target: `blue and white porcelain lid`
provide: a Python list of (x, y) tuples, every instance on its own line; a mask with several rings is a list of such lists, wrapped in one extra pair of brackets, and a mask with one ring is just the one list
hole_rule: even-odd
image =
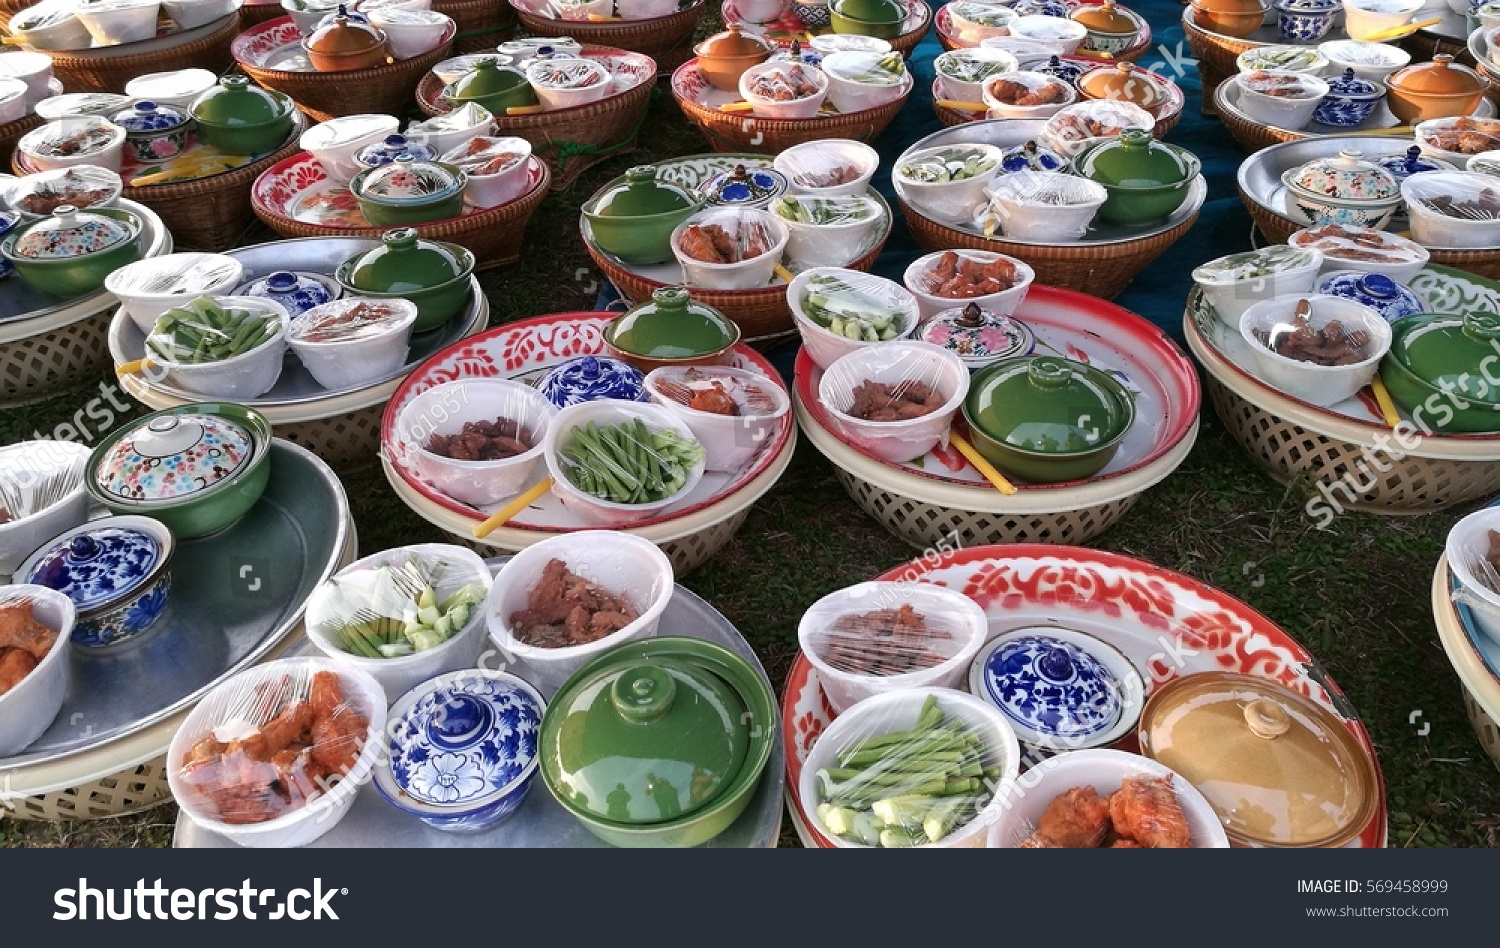
[(998, 638), (977, 658), (978, 679), (976, 693), (999, 708), (1024, 742), (1084, 742), (1111, 729), (1119, 722), (1124, 708), (1124, 685), (1100, 658), (1069, 636), (1068, 640), (1041, 630)]
[(119, 523), (117, 518), (111, 518), (94, 527), (82, 527), (64, 536), (34, 560), (25, 575), (24, 582), (45, 586), (67, 595), (80, 611), (106, 604), (128, 595), (153, 577), (166, 551), (158, 538), (145, 530)]
[(507, 791), (536, 768), (538, 734), (545, 705), (534, 689), (512, 676), (468, 670), (438, 677), (408, 692), (393, 706), (390, 751), (391, 774), (399, 790), (419, 803), (435, 806), (466, 808)]
[(187, 115), (174, 108), (147, 100), (139, 100), (130, 108), (117, 112), (111, 121), (125, 128), (130, 132), (144, 132), (163, 131), (178, 128), (188, 121)]
[(548, 372), (537, 384), (537, 389), (558, 408), (600, 399), (612, 399), (643, 402), (649, 399), (644, 383), (644, 375), (634, 367), (622, 361), (602, 356), (584, 356), (558, 365)]
[(1371, 81), (1357, 77), (1352, 69), (1346, 68), (1340, 77), (1327, 80), (1331, 96), (1342, 96), (1360, 98), (1367, 98), (1383, 94), (1383, 88)]

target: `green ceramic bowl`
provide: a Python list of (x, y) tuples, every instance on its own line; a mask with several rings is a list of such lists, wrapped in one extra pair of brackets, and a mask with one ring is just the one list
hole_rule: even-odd
[(1122, 226), (1140, 226), (1166, 219), (1178, 209), (1188, 197), (1192, 184), (1192, 180), (1170, 184), (1144, 187), (1135, 187), (1100, 183), (1105, 189), (1108, 196), (1098, 212), (1102, 220)]
[(417, 307), (418, 314), (413, 326), (413, 333), (436, 329), (460, 312), (470, 302), (471, 280), (476, 261), (472, 252), (456, 244), (443, 244), (462, 263), (462, 271), (459, 275), (435, 285), (424, 287), (395, 282), (382, 289), (365, 288), (352, 282), (351, 273), (363, 254), (354, 255), (338, 267), (335, 276), (346, 295), (385, 299), (397, 298), (408, 300)]
[[(774, 694), (752, 665), (734, 652), (705, 640), (679, 637), (662, 637), (638, 641), (614, 649), (575, 672), (550, 701), (542, 722), (539, 749), (543, 782), (556, 799), (598, 837), (615, 846), (631, 848), (660, 847), (685, 848), (699, 845), (722, 833), (740, 817), (754, 795), (772, 752), (772, 742), (779, 739)], [(579, 808), (562, 791), (558, 762), (546, 751), (557, 743), (558, 731), (569, 728), (572, 720), (563, 713), (564, 698), (572, 687), (608, 668), (629, 666), (654, 659), (691, 664), (721, 679), (740, 697), (748, 714), (748, 745), (738, 771), (707, 805), (677, 819), (654, 823), (624, 823), (601, 819)]]
[[(655, 179), (655, 168), (640, 166), (609, 182), (589, 199), (581, 208), (594, 242), (598, 247), (628, 263), (644, 265), (668, 262), (674, 259), (670, 237), (675, 228), (707, 205), (706, 197), (695, 191), (660, 185)], [(606, 197), (619, 200), (624, 213), (615, 214), (599, 213), (599, 208)]]
[(668, 366), (702, 366), (727, 364), (741, 334), (739, 326), (715, 308), (693, 301), (686, 287), (663, 287), (654, 291), (652, 300), (635, 307), (615, 318), (605, 327), (604, 340), (606, 354), (624, 361), (645, 372)]
[(402, 227), (457, 217), (462, 214), (467, 175), (455, 166), (439, 163), (455, 175), (457, 186), (429, 200), (387, 201), (372, 197), (361, 188), (364, 179), (381, 168), (367, 169), (351, 180), (350, 189), (355, 196), (364, 215), (372, 225)]
[[(203, 402), (176, 406), (135, 419), (110, 434), (93, 449), (89, 458), (85, 483), (91, 498), (115, 514), (149, 516), (165, 524), (178, 541), (216, 534), (239, 521), (260, 500), (269, 479), (272, 431), (270, 423), (260, 413), (238, 404), (223, 402)], [(212, 415), (244, 428), (251, 437), (251, 456), (243, 467), (218, 481), (181, 498), (129, 500), (101, 488), (98, 473), (102, 464), (113, 455), (117, 446), (152, 424), (190, 414)]]
[(277, 93), (279, 97), (285, 100), (286, 109), (283, 115), (257, 124), (221, 124), (200, 118), (196, 119), (199, 139), (228, 155), (259, 156), (273, 152), (285, 144), (293, 129), (293, 106), (290, 99)]
[[(102, 289), (106, 278), (115, 270), (141, 259), (144, 223), (141, 218), (129, 211), (112, 208), (89, 208), (87, 212), (115, 218), (127, 223), (135, 232), (135, 237), (101, 252), (76, 257), (41, 260), (14, 255), (13, 249), (17, 240), (31, 225), (22, 225), (11, 230), (0, 242), (0, 255), (14, 266), (17, 274), (27, 283), (39, 290), (64, 298), (72, 298), (94, 293)], [(44, 222), (49, 218), (42, 218), (34, 223)]]
[[(1500, 390), (1487, 380), (1494, 375), (1493, 363), (1500, 348), (1500, 316), (1486, 312), (1473, 312), (1462, 316), (1450, 314), (1413, 314), (1392, 322), (1392, 345), (1380, 365), (1380, 376), (1394, 401), (1422, 427), (1432, 431), (1459, 433), (1500, 433)], [(1437, 382), (1445, 382), (1452, 395)]]
[(841, 10), (845, 4), (845, 0), (841, 0), (829, 6), (830, 24), (835, 33), (863, 35), (889, 40), (896, 39), (902, 35), (905, 23), (905, 14), (893, 21), (878, 22), (859, 19), (843, 14)]
[(1201, 160), (1184, 148), (1155, 141), (1151, 133), (1129, 128), (1117, 138), (1106, 140), (1088, 149), (1074, 159), (1072, 167), (1074, 173), (1097, 183), (1106, 189), (1107, 199), (1098, 212), (1102, 220), (1122, 226), (1141, 226), (1166, 219), (1182, 205), (1201, 170)]

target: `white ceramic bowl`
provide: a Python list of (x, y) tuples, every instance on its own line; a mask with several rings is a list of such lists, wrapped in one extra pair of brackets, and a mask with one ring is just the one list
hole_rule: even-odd
[[(991, 184), (989, 212), (998, 223), (1000, 231), (1007, 237), (1020, 240), (1065, 243), (1079, 240), (1085, 235), (1097, 211), (1107, 198), (1107, 190), (1092, 180), (1056, 172), (1037, 172), (1023, 171), (1000, 176)], [(1066, 203), (1057, 203), (1059, 197)]]
[(295, 5), (288, 0), (281, 0), (280, 5), (285, 12), (291, 16), (300, 34), (305, 37), (316, 31), (324, 17), (336, 12), (338, 4), (336, 3), (331, 6), (312, 9), (305, 9)]
[(1326, 56), (1315, 47), (1281, 45), (1253, 47), (1237, 56), (1236, 65), (1239, 72), (1250, 72), (1262, 69), (1274, 71), (1285, 71), (1317, 76), (1324, 74), (1329, 69), (1329, 62)]
[[(1215, 259), (1193, 270), (1192, 278), (1221, 320), (1232, 329), (1237, 330), (1245, 311), (1258, 302), (1292, 294), (1312, 294), (1324, 261), (1322, 251), (1273, 246), (1261, 250), (1238, 253)], [(1274, 268), (1267, 274), (1256, 276), (1232, 276), (1228, 270), (1213, 270), (1215, 264), (1255, 266), (1266, 269), (1268, 254), (1284, 255), (1292, 259), (1269, 261)]]
[[(363, 558), (338, 571), (332, 579), (319, 585), (307, 600), (305, 625), (309, 639), (325, 655), (336, 662), (361, 670), (379, 683), (389, 704), (420, 683), (447, 672), (474, 668), (487, 643), (484, 601), (492, 584), (492, 574), (482, 558), (470, 549), (452, 544), (418, 544), (388, 549)], [(485, 593), (475, 602), (467, 623), (436, 648), (394, 658), (372, 658), (349, 653), (337, 642), (336, 625), (350, 614), (338, 586), (354, 574), (366, 572), (380, 566), (402, 567), (413, 556), (428, 567), (441, 567), (433, 587), (440, 602), (468, 585), (481, 585)]]
[(1001, 775), (991, 789), (994, 795), (972, 820), (950, 833), (929, 848), (985, 848), (988, 835), (1001, 816), (1004, 800), (1011, 798), (1019, 766), (1019, 747), (1014, 732), (1001, 714), (990, 705), (966, 693), (948, 688), (918, 687), (877, 695), (855, 704), (839, 716), (819, 735), (804, 761), (797, 792), (814, 829), (829, 839), (836, 848), (868, 848), (830, 833), (816, 812), (820, 794), (818, 771), (836, 766), (837, 753), (852, 742), (869, 736), (906, 730), (914, 726), (927, 697), (936, 696), (940, 710), (978, 732), (986, 751), (996, 758)]
[(1447, 536), (1445, 551), (1449, 568), (1462, 585), (1452, 593), (1454, 600), (1470, 606), (1477, 629), (1500, 645), (1500, 594), (1490, 589), (1488, 584), (1475, 575), (1477, 560), (1488, 554), (1490, 530), (1500, 532), (1500, 508), (1485, 507), (1462, 518), (1450, 530)]
[(1345, 29), (1351, 39), (1358, 41), (1373, 35), (1408, 23), (1425, 4), (1425, 0), (1342, 0)]
[[(1453, 166), (1453, 170), (1468, 170), (1471, 159), (1482, 152), (1463, 152), (1444, 149), (1434, 143), (1433, 138), (1442, 132), (1451, 128), (1461, 121), (1470, 121), (1466, 118), (1450, 117), (1424, 121), (1415, 125), (1413, 131), (1416, 144), (1424, 155), (1446, 162)], [(1483, 123), (1483, 127), (1495, 129), (1492, 138), (1500, 145), (1500, 122), (1491, 120)]]
[(567, 478), (560, 455), (561, 449), (573, 441), (573, 426), (585, 426), (591, 421), (602, 427), (635, 420), (643, 421), (649, 431), (671, 430), (686, 438), (693, 438), (692, 429), (673, 412), (654, 404), (604, 399), (569, 406), (560, 410), (549, 426), (544, 441), (544, 457), (553, 482), (552, 490), (567, 509), (591, 525), (606, 527), (618, 526), (653, 516), (684, 499), (696, 488), (705, 470), (705, 460), (701, 460), (688, 471), (686, 481), (677, 492), (659, 500), (638, 504), (617, 503), (598, 498), (575, 487)]
[(52, 58), (42, 53), (21, 50), (7, 53), (0, 57), (0, 76), (21, 80), (27, 86), (26, 99), (27, 106), (31, 106), (53, 94), (50, 86), (53, 76)]
[(940, 87), (946, 97), (958, 101), (974, 103), (982, 102), (984, 80), (974, 81), (959, 80), (950, 74), (956, 63), (967, 61), (982, 63), (995, 69), (995, 74), (1003, 74), (1017, 71), (1021, 68), (1017, 57), (1008, 51), (982, 47), (956, 49), (943, 53), (934, 59), (934, 69), (940, 82)]
[[(687, 285), (706, 289), (729, 290), (749, 289), (767, 286), (772, 280), (775, 268), (780, 261), (790, 236), (789, 230), (781, 219), (767, 211), (747, 208), (719, 207), (701, 211), (677, 226), (669, 236), (672, 250), (684, 272)], [(771, 241), (768, 252), (737, 263), (720, 264), (701, 261), (687, 255), (680, 247), (680, 238), (691, 225), (718, 224), (734, 235), (745, 222), (752, 222), (764, 227)]]
[(903, 286), (917, 299), (922, 321), (952, 309), (962, 308), (971, 302), (994, 314), (1012, 316), (1024, 300), (1035, 279), (1035, 272), (1032, 267), (1019, 259), (995, 252), (963, 249), (952, 251), (961, 257), (987, 264), (999, 259), (1006, 259), (1016, 270), (1018, 282), (1007, 290), (973, 297), (955, 298), (939, 296), (927, 291), (923, 276), (947, 251), (930, 253), (918, 258), (906, 270), (903, 277)]
[[(966, 364), (948, 348), (913, 340), (897, 340), (865, 347), (843, 356), (826, 369), (820, 381), (818, 395), (839, 434), (846, 440), (888, 461), (899, 463), (921, 457), (946, 439), (953, 419), (968, 392), (970, 375)], [(892, 386), (915, 380), (927, 384), (946, 399), (940, 408), (928, 414), (904, 421), (870, 421), (847, 414), (855, 387), (868, 380)]]
[[(397, 298), (378, 300), (350, 296), (314, 307), (293, 318), (287, 336), (288, 345), (320, 386), (333, 391), (357, 388), (391, 376), (406, 363), (411, 332), (418, 313), (417, 307), (407, 300)], [(389, 324), (370, 334), (348, 339), (317, 342), (300, 338), (302, 329), (318, 318), (364, 304), (377, 305), (397, 311), (399, 315)]]
[[(497, 138), (481, 136), (439, 157), (441, 161), (459, 165), (467, 174), (465, 200), (471, 206), (478, 208), (491, 208), (513, 201), (525, 194), (530, 178), (532, 144), (526, 139), (514, 136)], [(476, 142), (482, 142), (492, 149), (521, 155), (520, 160), (494, 174), (478, 175), (461, 163), (469, 153), (468, 149)]]
[[(824, 139), (795, 145), (777, 154), (773, 162), (773, 169), (787, 177), (790, 193), (824, 197), (864, 193), (879, 164), (879, 155), (872, 147), (861, 142), (845, 139)], [(858, 176), (842, 183), (825, 186), (815, 185), (807, 175), (824, 174), (838, 167), (854, 168)]]
[[(916, 687), (963, 688), (969, 665), (983, 644), (989, 627), (985, 611), (973, 600), (959, 591), (923, 581), (895, 582), (874, 581), (856, 584), (830, 593), (812, 604), (799, 620), (798, 637), (801, 651), (816, 671), (825, 697), (836, 712), (842, 713), (858, 702), (873, 696)], [(824, 651), (830, 627), (843, 616), (898, 609), (907, 605), (924, 618), (930, 631), (947, 633), (950, 637), (941, 649), (949, 655), (933, 666), (900, 674), (882, 675), (851, 671), (828, 663)]]
[(221, 361), (198, 364), (167, 362), (153, 352), (151, 362), (160, 364), (170, 384), (202, 396), (234, 400), (257, 398), (272, 388), (280, 376), (287, 347), (286, 332), (290, 319), (288, 311), (277, 301), (257, 297), (213, 296), (214, 301), (222, 307), (271, 313), (279, 322), (277, 332), (266, 342), (247, 352)]
[(218, 76), (208, 70), (196, 68), (146, 74), (130, 80), (125, 87), (125, 93), (132, 98), (149, 100), (161, 105), (167, 105), (186, 110), (199, 95), (216, 85)]
[(1412, 55), (1394, 44), (1385, 43), (1372, 43), (1354, 40), (1334, 40), (1319, 44), (1317, 49), (1328, 61), (1327, 74), (1332, 77), (1342, 76), (1345, 69), (1353, 70), (1358, 78), (1384, 83), (1390, 74), (1410, 63)]
[(1087, 35), (1087, 28), (1082, 24), (1067, 18), (1042, 15), (1027, 15), (1016, 18), (1009, 23), (1009, 36), (1033, 41), (1045, 47), (1051, 55), (1063, 56), (1072, 55)]
[[(843, 266), (859, 258), (871, 243), (871, 236), (886, 223), (885, 210), (877, 200), (866, 196), (847, 196), (836, 200), (848, 202), (859, 202), (867, 215), (861, 219), (840, 223), (819, 224), (796, 221), (780, 216), (773, 201), (772, 212), (784, 223), (789, 236), (784, 255), (800, 267)], [(791, 196), (792, 200), (810, 201), (816, 199), (810, 196)]]
[(0, 587), (0, 608), (29, 601), (34, 619), (59, 634), (51, 648), (24, 678), (0, 696), (0, 757), (9, 757), (21, 752), (45, 732), (59, 713), (71, 684), (72, 672), (70, 637), (76, 621), (76, 606), (66, 595), (44, 586), (27, 584)]
[[(1404, 237), (1384, 231), (1377, 231), (1366, 228), (1350, 228), (1347, 232), (1378, 237), (1384, 246), (1401, 253), (1401, 259), (1369, 260), (1343, 255), (1336, 246), (1321, 250), (1324, 257), (1320, 273), (1325, 274), (1338, 270), (1357, 270), (1370, 273), (1382, 273), (1398, 283), (1407, 284), (1427, 265), (1431, 255), (1426, 248)], [(1287, 241), (1291, 246), (1308, 247), (1317, 240), (1312, 233), (1319, 228), (1304, 228), (1291, 234)], [(1358, 251), (1357, 247), (1350, 241), (1347, 249)]]
[(858, 74), (859, 65), (879, 59), (881, 54), (852, 51), (835, 52), (824, 58), (821, 65), (828, 82), (827, 98), (840, 113), (849, 113), (878, 108), (907, 96), (913, 88), (914, 80), (910, 71), (904, 71), (897, 82), (890, 84), (876, 84), (849, 78), (849, 74)]
[(330, 179), (339, 184), (347, 184), (364, 168), (355, 162), (354, 157), (364, 147), (378, 143), (399, 129), (400, 123), (396, 117), (380, 114), (358, 114), (333, 118), (313, 126), (303, 133), (299, 139), (299, 147), (313, 155)]
[(961, 145), (947, 145), (924, 149), (913, 153), (906, 159), (908, 164), (945, 153), (958, 152), (974, 153), (983, 162), (990, 162), (987, 169), (966, 179), (942, 182), (922, 182), (903, 174), (900, 163), (893, 171), (893, 176), (904, 196), (918, 212), (943, 224), (962, 224), (970, 221), (977, 210), (984, 206), (986, 188), (999, 176), (1003, 149), (987, 144), (965, 143)]
[[(29, 132), (18, 141), (17, 146), (36, 170), (48, 170), (84, 164), (97, 165), (118, 174), (121, 168), (126, 130), (100, 117), (81, 117), (60, 120), (46, 124)], [(87, 152), (70, 155), (52, 155), (42, 148), (43, 142), (84, 131), (91, 127), (98, 127), (108, 136), (104, 144)]]
[(1076, 787), (1093, 787), (1103, 798), (1120, 788), (1127, 777), (1142, 774), (1154, 777), (1171, 777), (1173, 789), (1188, 824), (1192, 848), (1228, 848), (1229, 844), (1223, 826), (1214, 810), (1200, 792), (1179, 775), (1153, 760), (1121, 751), (1102, 749), (1089, 749), (1059, 755), (1040, 763), (1018, 778), (1006, 800), (1003, 812), (990, 834), (990, 848), (1015, 848), (1031, 836), (1038, 822), (1055, 798)]
[(94, 165), (77, 165), (68, 168), (37, 172), (25, 175), (0, 192), (0, 197), (25, 221), (34, 221), (48, 215), (32, 213), (16, 203), (38, 192), (53, 198), (78, 193), (72, 190), (76, 185), (91, 190), (106, 190), (108, 195), (96, 201), (71, 200), (67, 201), (80, 210), (115, 207), (123, 189), (123, 181), (116, 172)]
[[(645, 377), (645, 387), (652, 401), (669, 409), (686, 424), (705, 449), (705, 470), (717, 472), (737, 472), (756, 456), (781, 424), (790, 407), (789, 396), (780, 385), (754, 371), (723, 366), (714, 366), (695, 370), (667, 366), (655, 369)], [(774, 407), (761, 412), (741, 404), (739, 415), (726, 415), (696, 410), (662, 394), (659, 385), (664, 382), (681, 381), (685, 374), (696, 371), (711, 378), (727, 378), (743, 382), (764, 393)]]
[[(135, 262), (115, 270), (105, 280), (104, 288), (116, 296), (126, 313), (144, 333), (152, 333), (156, 319), (172, 307), (185, 304), (202, 295), (226, 295), (242, 281), (244, 269), (240, 261), (231, 255), (183, 252), (164, 255)], [(156, 291), (171, 274), (179, 274), (174, 281), (166, 285), (167, 292)], [(143, 292), (142, 287), (148, 287), (152, 292)]]
[(1249, 84), (1252, 73), (1239, 73), (1233, 79), (1239, 88), (1239, 102), (1241, 110), (1253, 120), (1265, 125), (1290, 130), (1299, 130), (1309, 123), (1318, 106), (1329, 93), (1329, 84), (1321, 78), (1301, 73), (1266, 70), (1266, 74), (1295, 78), (1310, 94), (1302, 97), (1275, 96), (1254, 90)]
[(763, 97), (752, 92), (752, 83), (757, 77), (776, 74), (784, 75), (799, 64), (782, 61), (770, 61), (753, 66), (740, 76), (739, 91), (742, 98), (751, 105), (754, 116), (762, 118), (781, 119), (813, 118), (817, 115), (828, 93), (829, 79), (821, 70), (804, 64), (800, 67), (803, 73), (818, 89), (813, 94), (791, 101), (779, 101)]
[(393, 7), (385, 7), (369, 12), (370, 23), (385, 32), (388, 38), (392, 54), (398, 61), (414, 58), (436, 49), (441, 43), (454, 21), (444, 13), (430, 10), (416, 10)]
[[(321, 658), (302, 657), (281, 659), (258, 665), (234, 675), (213, 688), (192, 710), (174, 735), (167, 753), (168, 786), (179, 806), (199, 825), (242, 846), (254, 848), (286, 848), (309, 844), (330, 831), (347, 813), (362, 785), (367, 782), (382, 748), (386, 722), (387, 699), (379, 683), (369, 675), (348, 664)], [(345, 702), (369, 719), (363, 745), (352, 767), (343, 778), (299, 808), (268, 821), (248, 824), (227, 824), (216, 818), (206, 801), (180, 776), (181, 766), (187, 752), (213, 728), (245, 720), (234, 713), (256, 686), (277, 682), (284, 674), (310, 677), (321, 670), (337, 674)]]
[(236, 11), (241, 5), (241, 0), (161, 0), (162, 8), (181, 30), (188, 30), (203, 26), (228, 16)]
[(84, 25), (97, 46), (109, 46), (144, 41), (157, 36), (157, 21), (161, 0), (83, 0), (75, 8), (75, 14)]
[[(652, 542), (621, 531), (589, 530), (548, 537), (518, 552), (504, 565), (494, 581), (484, 607), (491, 641), (501, 650), (501, 659), (517, 658), (527, 666), (518, 673), (549, 699), (570, 675), (600, 655), (627, 642), (654, 637), (662, 615), (675, 590), (673, 566), (667, 556)], [(594, 643), (558, 648), (544, 648), (525, 644), (515, 636), (509, 617), (527, 606), (529, 594), (542, 575), (547, 562), (555, 558), (564, 561), (570, 571), (618, 596), (626, 597), (638, 613), (636, 621)]]
[(430, 145), (436, 154), (443, 154), (461, 146), (476, 137), (493, 134), (494, 128), (494, 118), (487, 110), (475, 103), (468, 103), (450, 113), (410, 124), (404, 134), (412, 140)]
[[(1354, 396), (1374, 377), (1392, 339), (1390, 324), (1373, 309), (1346, 298), (1316, 295), (1292, 294), (1256, 303), (1246, 310), (1240, 321), (1240, 332), (1251, 353), (1258, 377), (1284, 393), (1315, 405), (1326, 407)], [(1362, 329), (1370, 334), (1369, 355), (1358, 363), (1340, 366), (1323, 366), (1286, 357), (1274, 352), (1256, 338), (1255, 330), (1269, 330), (1273, 325), (1291, 322), (1298, 302), (1305, 298), (1311, 303), (1310, 325), (1317, 330), (1336, 318), (1346, 327)]]
[(0, 479), (15, 484), (22, 496), (29, 500), (42, 477), (57, 470), (75, 466), (78, 471), (77, 483), (63, 498), (50, 506), (24, 517), (15, 517), (0, 525), (0, 575), (10, 576), (30, 554), (61, 534), (84, 523), (88, 519), (89, 501), (84, 484), (84, 467), (90, 452), (89, 446), (62, 440), (21, 441), (0, 448)]
[[(1026, 71), (1019, 71), (990, 77), (981, 87), (981, 101), (988, 107), (990, 117), (1009, 119), (1042, 119), (1050, 117), (1077, 100), (1077, 91), (1071, 84), (1063, 80), (1041, 73)], [(1048, 85), (1061, 86), (1063, 96), (1056, 102), (1031, 106), (1018, 105), (1003, 101), (995, 95), (994, 87), (1003, 82), (1021, 83), (1033, 92)]]
[(1500, 189), (1492, 176), (1471, 172), (1425, 172), (1405, 178), (1401, 185), (1401, 194), (1406, 203), (1412, 239), (1426, 247), (1455, 248), (1484, 248), (1500, 245), (1500, 214), (1490, 218), (1476, 220), (1450, 216), (1431, 209), (1425, 202), (1436, 197), (1449, 196), (1472, 200), (1487, 192), (1492, 196), (1500, 196)]
[[(59, 2), (45, 2), (20, 10), (11, 16), (9, 28), (10, 32), (27, 45), (37, 50), (52, 51), (87, 49), (91, 45), (92, 39), (87, 28), (72, 10), (72, 3), (66, 0)], [(20, 26), (30, 19), (47, 13), (55, 9), (60, 11), (56, 20), (48, 25), (27, 29)]]
[[(558, 413), (552, 403), (530, 386), (507, 379), (471, 378), (444, 383), (423, 391), (404, 405), (397, 419), (397, 437), (405, 454), (420, 478), (459, 502), (481, 507), (502, 502), (525, 488), (542, 456), (545, 434)], [(433, 434), (456, 435), (466, 422), (493, 421), (501, 417), (520, 421), (532, 434), (536, 442), (530, 450), (513, 458), (489, 461), (469, 461), (444, 457), (425, 449)]]
[(10, 77), (0, 76), (0, 124), (8, 124), (26, 116), (28, 105), (28, 86), (24, 81)]
[(802, 302), (814, 277), (825, 275), (838, 277), (860, 291), (886, 301), (892, 309), (903, 313), (896, 339), (904, 339), (912, 335), (920, 322), (920, 306), (915, 296), (899, 284), (884, 278), (861, 272), (827, 267), (809, 269), (797, 274), (788, 288), (787, 297), (802, 344), (816, 365), (825, 370), (845, 355), (868, 347), (888, 344), (854, 340), (836, 334), (807, 315)]
[(1321, 194), (1304, 189), (1292, 182), (1300, 169), (1292, 168), (1283, 173), (1282, 179), (1286, 192), (1286, 207), (1289, 218), (1303, 225), (1316, 225), (1320, 223), (1343, 222), (1352, 223), (1377, 229), (1385, 228), (1402, 204), (1402, 196), (1400, 192), (1388, 198), (1361, 200)]

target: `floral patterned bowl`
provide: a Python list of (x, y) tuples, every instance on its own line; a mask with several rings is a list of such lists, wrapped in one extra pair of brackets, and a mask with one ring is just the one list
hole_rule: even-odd
[(410, 156), (403, 156), (390, 163), (362, 172), (351, 181), (350, 186), (367, 220), (375, 226), (405, 226), (459, 216), (462, 212), (467, 173), (453, 165), (442, 162), (411, 160)]

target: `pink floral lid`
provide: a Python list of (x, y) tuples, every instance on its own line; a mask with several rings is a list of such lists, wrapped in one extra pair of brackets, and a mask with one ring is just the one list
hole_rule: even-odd
[(1000, 359), (1029, 354), (1035, 346), (1035, 335), (1028, 326), (1010, 316), (993, 313), (972, 303), (942, 312), (921, 328), (920, 340), (947, 348), (972, 369)]
[(156, 416), (119, 440), (101, 461), (94, 475), (99, 486), (106, 494), (136, 501), (152, 501), (179, 498), (201, 491), (234, 475), (250, 461), (254, 452), (252, 434), (244, 427), (212, 414), (190, 414)]
[(1289, 183), (1317, 195), (1354, 200), (1379, 200), (1397, 196), (1400, 192), (1399, 184), (1391, 173), (1373, 161), (1365, 160), (1361, 151), (1345, 148), (1335, 157), (1316, 159), (1305, 164), (1289, 176)]
[(412, 202), (423, 203), (438, 200), (462, 188), (465, 183), (464, 175), (451, 166), (443, 163), (416, 160), (408, 154), (365, 173), (363, 180), (356, 182), (357, 193), (386, 202)]
[(101, 214), (79, 211), (71, 205), (64, 205), (55, 209), (52, 216), (33, 223), (19, 235), (14, 246), (14, 255), (39, 260), (65, 259), (85, 256), (110, 249), (134, 238), (136, 232), (125, 222)]

